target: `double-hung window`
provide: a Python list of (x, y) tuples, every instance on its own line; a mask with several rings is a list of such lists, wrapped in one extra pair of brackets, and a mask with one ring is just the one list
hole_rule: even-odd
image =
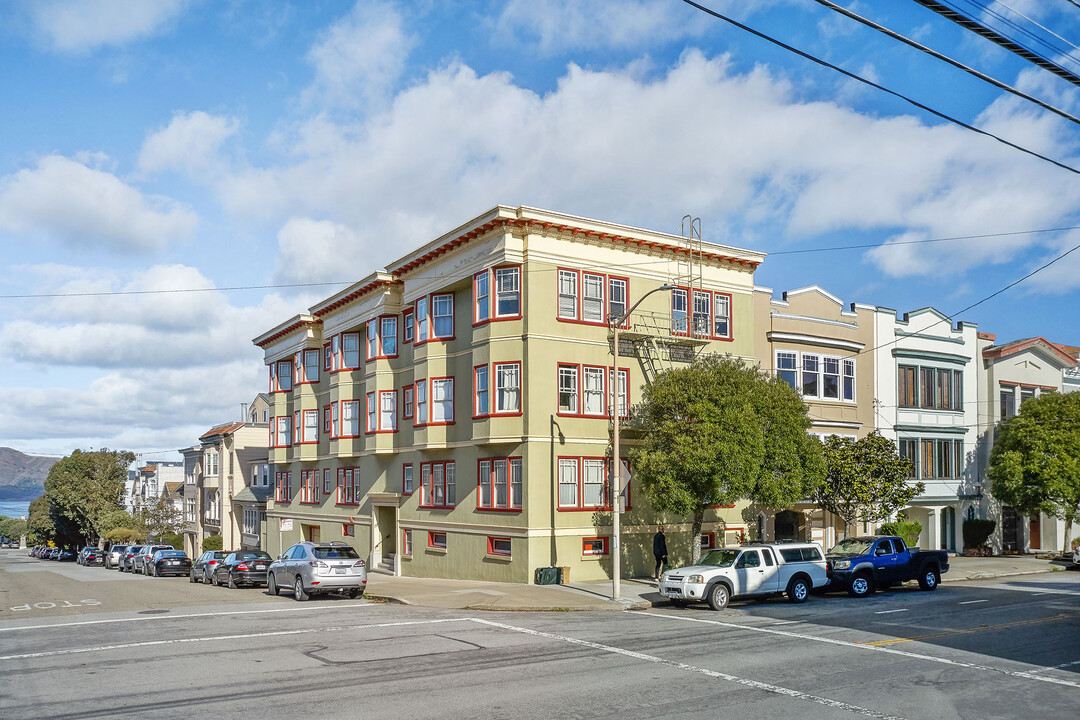
[(396, 425), (397, 415), (396, 406), (397, 392), (393, 391), (382, 391), (379, 393), (380, 397), (380, 406), (379, 429), (383, 431), (396, 431), (397, 427)]
[(793, 390), (799, 391), (798, 372), (798, 356), (796, 352), (777, 351), (776, 356), (776, 362), (777, 374), (779, 378), (790, 385)]
[[(610, 463), (608, 459), (596, 457), (592, 458), (564, 457), (558, 459), (558, 484), (559, 488), (558, 507), (563, 510), (580, 510), (609, 508), (611, 501), (611, 488), (609, 483)], [(629, 486), (626, 490), (627, 507), (629, 507)]]
[(277, 390), (282, 391), (288, 391), (292, 389), (293, 375), (293, 361), (279, 361), (277, 364)]
[(558, 370), (558, 390), (559, 394), (558, 401), (558, 410), (560, 414), (578, 414), (578, 367), (574, 365), (559, 365)]
[(714, 337), (725, 339), (731, 339), (731, 299), (730, 295), (719, 293), (714, 293), (713, 324), (713, 333)]
[(331, 406), (325, 406), (323, 409), (323, 433), (328, 435), (331, 431)]
[(291, 502), (291, 472), (277, 472), (275, 475), (275, 502)]
[(339, 468), (338, 473), (337, 496), (336, 500), (337, 504), (348, 505), (352, 505), (359, 504), (362, 494), (360, 486), (361, 481), (360, 468), (352, 467), (347, 468)]
[(359, 368), (360, 358), (360, 336), (358, 332), (342, 333), (342, 342), (343, 362), (342, 369), (355, 369)]
[(478, 366), (474, 368), (474, 416), (481, 417), (489, 414), (489, 396), (488, 373), (488, 367), (486, 366)]
[(414, 416), (414, 386), (409, 386), (402, 389), (403, 405), (402, 414), (404, 419), (412, 419)]
[(279, 447), (288, 447), (292, 445), (292, 418), (289, 416), (282, 416), (277, 419), (278, 423), (278, 436), (276, 445)]
[(303, 442), (308, 443), (316, 443), (318, 440), (318, 410), (305, 410), (303, 413), (304, 424), (303, 431)]
[(379, 356), (378, 323), (376, 320), (372, 320), (367, 323), (367, 360), (371, 360)]
[(397, 344), (397, 330), (398, 318), (395, 316), (381, 317), (379, 321), (380, 332), (381, 356), (386, 357), (394, 357), (398, 355)]
[(478, 508), (493, 510), (520, 510), (522, 501), (522, 458), (491, 458), (478, 461)]
[(441, 339), (452, 338), (454, 334), (453, 294), (441, 294), (432, 296), (432, 337)]
[(711, 315), (711, 294), (705, 291), (695, 290), (693, 294), (693, 317), (692, 324), (694, 337), (708, 337), (711, 333), (712, 316)]
[(672, 332), (677, 335), (685, 335), (688, 331), (688, 294), (686, 289), (674, 289), (672, 292), (671, 302), (672, 314)]
[(426, 297), (417, 299), (415, 305), (415, 336), (417, 343), (422, 343), (428, 341), (429, 334), (428, 299)]
[(582, 290), (582, 318), (585, 322), (598, 323), (604, 323), (605, 297), (605, 276), (588, 273), (583, 273)]
[(301, 481), (300, 492), (300, 504), (317, 504), (319, 500), (318, 488), (316, 482), (317, 470), (303, 470), (300, 474)]
[(414, 340), (414, 312), (410, 309), (403, 312), (403, 342), (410, 343)]
[(341, 401), (342, 413), (342, 430), (341, 435), (344, 437), (355, 437), (359, 436), (359, 400), (349, 400), (347, 401)]
[(604, 380), (605, 368), (595, 367), (586, 367), (582, 368), (583, 378), (582, 413), (588, 415), (606, 416), (606, 404), (607, 400)]
[(520, 267), (507, 267), (505, 268), (498, 268), (494, 271), (496, 292), (495, 305), (495, 314), (497, 318), (517, 317), (521, 316), (520, 275)]
[(366, 394), (366, 432), (370, 433), (375, 432), (377, 428), (376, 409), (376, 392), (371, 392)]
[(577, 319), (578, 292), (577, 288), (578, 276), (577, 271), (567, 270), (558, 270), (558, 279), (557, 316), (563, 319)]
[(432, 403), (431, 423), (454, 423), (454, 378), (433, 378), (431, 381)]
[(341, 367), (341, 335), (334, 335), (331, 340), (331, 372), (337, 372)]
[(418, 380), (415, 384), (416, 406), (416, 413), (415, 424), (422, 425), (428, 422), (427, 380)]
[(474, 323), (480, 323), (486, 321), (490, 318), (490, 275), (486, 270), (473, 276)]
[(521, 389), (520, 362), (495, 363), (494, 368), (496, 379), (496, 401), (495, 412), (499, 414), (513, 414), (521, 411), (520, 397)]
[(402, 472), (402, 493), (407, 495), (412, 494), (414, 490), (413, 481), (413, 466), (410, 462), (403, 465)]
[[(628, 389), (629, 385), (629, 375), (628, 370), (620, 369), (618, 373), (618, 416), (625, 419), (629, 417)], [(609, 371), (608, 380), (610, 383), (613, 379), (611, 371)]]
[(839, 399), (840, 395), (840, 391), (841, 363), (839, 358), (831, 357), (823, 357), (824, 372), (823, 374), (822, 397), (825, 399)]
[(420, 507), (453, 508), (456, 502), (455, 462), (426, 462), (421, 464), (421, 494)]
[(319, 381), (320, 359), (320, 352), (316, 349), (304, 350), (304, 383), (316, 383)]
[(341, 433), (340, 412), (339, 403), (336, 401), (331, 403), (332, 422), (331, 429), (331, 438), (335, 438), (340, 437)]
[(628, 280), (619, 278), (609, 278), (608, 317), (604, 318), (606, 322), (614, 318), (618, 318), (623, 316), (627, 309), (627, 290)]

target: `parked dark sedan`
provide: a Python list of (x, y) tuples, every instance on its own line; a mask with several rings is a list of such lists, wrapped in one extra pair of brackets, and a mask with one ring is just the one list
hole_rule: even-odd
[(60, 552), (60, 548), (45, 548), (42, 553), (41, 556), (42, 559), (51, 560), (56, 560)]
[(104, 565), (104, 552), (97, 548), (92, 548), (84, 553), (82, 557), (82, 564), (87, 567), (97, 565)]
[(273, 560), (269, 554), (263, 551), (251, 550), (235, 551), (229, 554), (214, 567), (212, 578), (215, 585), (227, 585), (231, 588), (237, 588), (243, 585), (253, 586), (264, 585), (267, 581), (267, 568)]
[(183, 551), (172, 549), (163, 549), (156, 552), (146, 564), (148, 571), (144, 573), (154, 578), (169, 575), (187, 575), (191, 569), (191, 561)]
[(61, 562), (74, 562), (77, 557), (77, 553), (72, 550), (68, 549), (63, 549), (59, 551), (56, 559)]

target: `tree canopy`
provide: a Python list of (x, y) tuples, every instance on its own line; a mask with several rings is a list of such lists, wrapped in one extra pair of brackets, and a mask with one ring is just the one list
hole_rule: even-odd
[(786, 383), (734, 358), (709, 355), (697, 358), (691, 365), (661, 373), (643, 390), (643, 400), (634, 417), (640, 440), (630, 453), (635, 476), (657, 510), (691, 516), (693, 532), (692, 556), (695, 562), (700, 556), (700, 531), (706, 508), (716, 505), (729, 505), (743, 499), (771, 507), (785, 507), (809, 496), (824, 474), (820, 443), (806, 432), (811, 425), (803, 399)]
[(1072, 525), (1080, 516), (1080, 392), (1067, 394), (1048, 393), (1024, 402), (1018, 415), (1001, 422), (991, 454), (988, 475), (994, 497), (1026, 514), (1041, 512), (1064, 520), (1066, 524), (1063, 552), (1068, 552)]
[(86, 452), (78, 450), (52, 465), (44, 485), (44, 496), (53, 520), (55, 537), (65, 544), (76, 544), (85, 539), (102, 537), (102, 520), (116, 510), (122, 508), (122, 496), (127, 476), (127, 468), (135, 460), (131, 452), (103, 450)]
[(821, 508), (838, 516), (845, 524), (845, 536), (847, 527), (860, 522), (872, 522), (885, 519), (925, 491), (923, 482), (908, 482), (912, 472), (912, 461), (899, 457), (895, 444), (875, 431), (858, 440), (831, 435), (822, 443), (827, 476), (814, 492), (814, 500)]

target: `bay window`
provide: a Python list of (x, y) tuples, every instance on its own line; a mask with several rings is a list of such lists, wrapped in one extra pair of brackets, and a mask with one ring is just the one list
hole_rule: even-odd
[(432, 395), (431, 422), (436, 424), (441, 423), (449, 424), (454, 422), (454, 378), (432, 378), (431, 383), (431, 391)]
[(441, 294), (432, 296), (432, 316), (433, 320), (432, 331), (432, 338), (445, 339), (454, 337), (454, 331), (453, 294)]
[(476, 366), (474, 370), (474, 416), (480, 417), (488, 415), (489, 409), (488, 366)]
[(496, 414), (509, 413), (517, 413), (521, 411), (520, 396), (520, 387), (521, 383), (520, 372), (520, 363), (514, 362), (512, 363), (496, 363), (494, 366), (496, 378), (496, 405), (495, 410)]
[(507, 267), (505, 268), (498, 268), (494, 270), (496, 291), (495, 306), (495, 314), (497, 318), (516, 317), (521, 316), (520, 275), (520, 267)]
[(396, 391), (380, 391), (380, 408), (379, 429), (385, 431), (396, 431), (396, 421), (397, 417), (396, 410), (396, 401), (397, 395)]

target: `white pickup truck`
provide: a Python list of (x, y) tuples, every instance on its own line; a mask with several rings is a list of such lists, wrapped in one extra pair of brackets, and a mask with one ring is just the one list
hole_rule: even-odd
[(816, 543), (773, 543), (714, 549), (704, 554), (697, 565), (665, 571), (659, 584), (659, 591), (674, 604), (680, 606), (692, 601), (707, 602), (714, 611), (724, 609), (730, 600), (746, 597), (761, 597), (786, 593), (791, 602), (800, 603), (805, 601), (813, 588), (821, 588), (829, 583), (824, 554)]

